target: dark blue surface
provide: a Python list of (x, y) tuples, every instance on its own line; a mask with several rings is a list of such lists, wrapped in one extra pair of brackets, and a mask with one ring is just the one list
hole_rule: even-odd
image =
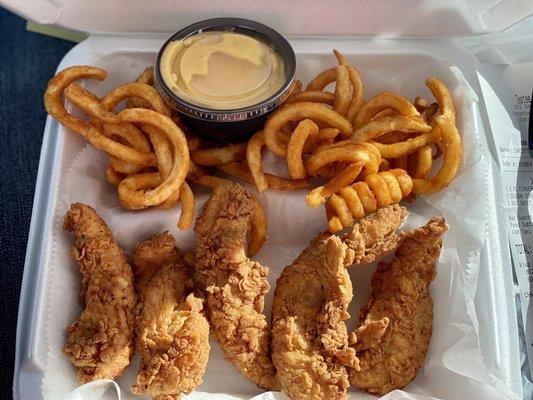
[(46, 116), (42, 102), (42, 95), (48, 80), (53, 74), (63, 56), (75, 45), (74, 43), (25, 31), (26, 21), (1, 8), (0, 9), (0, 204), (0, 398), (5, 399), (12, 398), (12, 385), (18, 305), (33, 198), (41, 145)]

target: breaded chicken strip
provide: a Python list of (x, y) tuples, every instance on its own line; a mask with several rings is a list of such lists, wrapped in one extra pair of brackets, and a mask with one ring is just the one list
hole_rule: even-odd
[(152, 236), (137, 245), (134, 260), (136, 279), (136, 287), (139, 298), (136, 316), (136, 347), (142, 358), (137, 378), (137, 383), (131, 388), (135, 394), (148, 393), (156, 400), (178, 400), (181, 393), (191, 393), (202, 381), (209, 355), (209, 324), (202, 313), (203, 301), (189, 292), (194, 288), (181, 254), (175, 247), (174, 238), (166, 232), (161, 234)]
[(346, 399), (346, 391), (349, 386), (347, 367), (358, 368), (358, 361), (354, 349), (349, 347), (347, 328), (343, 321), (349, 318), (347, 309), (352, 297), (352, 285), (346, 269), (347, 246), (336, 236), (324, 234), (313, 240), (310, 244), (291, 265), (285, 268), (277, 282), (272, 311), (272, 335), (273, 351), (272, 356), (283, 391), (293, 400), (302, 399)]
[(196, 262), (196, 279), (206, 294), (208, 318), (214, 335), (224, 351), (226, 357), (250, 380), (262, 388), (273, 390), (280, 389), (270, 355), (270, 330), (263, 311), (265, 294), (270, 290), (267, 279), (268, 269), (260, 264), (249, 259), (246, 254), (248, 234), (250, 230), (254, 205), (250, 194), (239, 185), (233, 183), (216, 186), (197, 221), (195, 228), (197, 235)]
[(377, 320), (388, 318), (389, 322), (379, 345), (364, 346), (365, 340), (360, 341), (354, 347), (360, 360), (360, 370), (352, 369), (350, 373), (350, 383), (360, 389), (371, 393), (384, 394), (395, 389), (402, 389), (414, 379), (426, 356), (432, 332), (432, 301), (428, 290), (430, 282), (436, 277), (436, 265), (441, 249), (441, 235), (448, 229), (443, 218), (432, 218), (426, 226), (405, 234), (396, 252), (393, 260), (389, 263), (380, 263), (372, 278), (370, 299), (366, 307), (361, 312), (362, 328)]
[(371, 262), (395, 250), (401, 238), (396, 232), (407, 216), (406, 209), (397, 205), (384, 208), (358, 222), (343, 239), (327, 234), (321, 235), (311, 242), (294, 263), (285, 269), (277, 282), (272, 313), (272, 325), (273, 359), (282, 388), (291, 399), (345, 399), (348, 386), (348, 369), (358, 370), (359, 363), (354, 346), (358, 349), (371, 348), (378, 345), (389, 322), (387, 318), (369, 321), (352, 335), (348, 335), (344, 321), (349, 317), (347, 309), (353, 295), (352, 285), (345, 267)]
[(121, 374), (129, 364), (133, 354), (134, 310), (136, 299), (133, 283), (133, 274), (122, 251), (117, 244), (105, 223), (90, 206), (79, 203), (74, 203), (64, 217), (64, 229), (73, 232), (75, 236), (75, 245), (71, 250), (73, 259), (78, 262), (83, 280), (83, 288), (81, 297), (86, 307), (76, 321), (67, 328), (67, 342), (63, 350), (78, 370), (78, 380), (82, 383), (104, 378), (113, 379)]
[(354, 265), (371, 263), (391, 253), (397, 248), (401, 238), (401, 234), (396, 233), (407, 217), (408, 211), (403, 207), (396, 204), (381, 209), (359, 221), (343, 239), (344, 242), (350, 250), (349, 255), (354, 259), (349, 261), (349, 264)]

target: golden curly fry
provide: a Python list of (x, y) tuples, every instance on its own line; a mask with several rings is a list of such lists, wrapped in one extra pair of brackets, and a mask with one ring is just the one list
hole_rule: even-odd
[(335, 49), (332, 51), (337, 59), (339, 65), (346, 66), (349, 76), (349, 80), (352, 87), (352, 91), (351, 100), (348, 108), (346, 114), (346, 118), (353, 123), (354, 118), (358, 113), (364, 104), (363, 97), (363, 86), (360, 77), (359, 72), (353, 67), (347, 64), (345, 57), (342, 53)]
[(216, 166), (235, 161), (240, 161), (244, 159), (246, 155), (247, 141), (235, 144), (230, 144), (224, 147), (201, 149), (191, 151), (191, 159), (199, 165), (208, 166)]
[(263, 209), (261, 205), (258, 201), (254, 196), (250, 194), (253, 202), (253, 213), (251, 223), (250, 234), (250, 238), (248, 246), (248, 255), (251, 257), (258, 253), (261, 248), (266, 240), (267, 232), (267, 220)]
[[(144, 124), (142, 129), (148, 133), (154, 149), (154, 151), (158, 160), (158, 168), (161, 179), (162, 182), (168, 177), (171, 171), (173, 163), (173, 156), (170, 144), (163, 133), (156, 128), (150, 125)], [(159, 208), (166, 209), (174, 207), (178, 202), (180, 198), (180, 189), (179, 187), (164, 201), (156, 206)]]
[(302, 102), (308, 102), (321, 103), (329, 105), (333, 105), (335, 101), (335, 96), (333, 93), (325, 91), (304, 91), (289, 97), (285, 104), (288, 104)]
[(340, 65), (336, 67), (336, 74), (335, 97), (335, 101), (333, 105), (333, 110), (339, 114), (344, 116), (348, 110), (350, 103), (350, 82), (348, 70), (345, 65)]
[[(113, 140), (105, 136), (102, 132), (89, 122), (82, 120), (67, 112), (61, 100), (61, 95), (70, 84), (78, 80), (86, 78), (91, 78), (102, 80), (108, 75), (104, 70), (95, 67), (83, 66), (75, 66), (63, 70), (50, 80), (44, 96), (45, 107), (48, 113), (65, 127), (85, 137), (92, 145), (101, 150), (105, 151), (112, 156), (128, 162), (143, 166), (156, 166), (157, 162), (154, 155), (145, 153)], [(91, 102), (95, 102), (95, 96), (85, 91), (85, 99)]]
[(223, 184), (227, 184), (231, 183), (231, 181), (227, 179), (209, 175), (205, 175), (197, 178), (194, 182), (203, 186), (209, 187), (210, 188), (214, 188), (219, 185)]
[(394, 116), (398, 115), (397, 111), (395, 109), (389, 108), (387, 108), (383, 110), (374, 115), (370, 120), (370, 122), (373, 121), (380, 119), (384, 117), (390, 116)]
[[(152, 109), (169, 117), (171, 114), (170, 110), (165, 102), (156, 90), (152, 86), (142, 83), (129, 83), (118, 86), (101, 99), (100, 107), (109, 112), (114, 110), (122, 101), (133, 98), (143, 103), (143, 108)], [(146, 143), (142, 142), (141, 137), (147, 138), (133, 124), (127, 123), (114, 123), (104, 120), (102, 124), (105, 132), (111, 125), (116, 132), (118, 126), (122, 127), (127, 130), (130, 137), (127, 141), (135, 148), (148, 152), (152, 151), (148, 142), (148, 150), (144, 147)], [(110, 162), (116, 169), (122, 172), (131, 173), (139, 171), (140, 167), (124, 161), (111, 159)], [(149, 134), (152, 142), (153, 135)], [(134, 137), (136, 142), (131, 142)], [(155, 149), (156, 144), (152, 143)], [(160, 159), (157, 164), (161, 164)], [(156, 157), (158, 156), (156, 148)]]
[(133, 147), (138, 150), (148, 153), (151, 151), (151, 146), (150, 142), (144, 133), (138, 128), (132, 124), (126, 123), (109, 123), (92, 119), (91, 123), (96, 124), (95, 126), (99, 127), (106, 136), (111, 137), (115, 136), (120, 138)]
[(407, 170), (410, 176), (414, 178), (422, 179), (426, 179), (431, 171), (433, 162), (432, 151), (431, 145), (426, 145), (421, 148), (416, 152), (408, 156), (408, 163)]
[(354, 132), (352, 139), (361, 142), (366, 142), (387, 133), (394, 132), (419, 132), (423, 133), (431, 131), (431, 126), (427, 125), (425, 122), (411, 119), (411, 118), (400, 115), (396, 115), (394, 116), (385, 116), (376, 120), (371, 121)]
[(179, 193), (179, 199), (181, 203), (181, 212), (177, 226), (181, 230), (185, 230), (189, 229), (192, 225), (194, 219), (195, 211), (195, 198), (193, 193), (189, 185), (185, 181), (181, 186)]
[(329, 164), (341, 162), (347, 162), (352, 163), (360, 161), (364, 163), (365, 174), (373, 174), (378, 172), (381, 158), (376, 148), (370, 144), (366, 143), (358, 143), (352, 140), (347, 140), (335, 143), (324, 148), (320, 151), (313, 154), (307, 161), (306, 165), (308, 172), (311, 176), (319, 176), (320, 169)]
[(50, 80), (44, 95), (44, 102), (46, 111), (55, 119), (69, 129), (82, 135), (87, 138), (90, 136), (92, 127), (86, 122), (74, 116), (67, 112), (61, 100), (61, 96), (67, 86), (76, 81), (87, 78), (103, 80), (107, 77), (107, 72), (97, 67), (85, 66), (74, 66), (66, 69), (60, 72)]
[(148, 191), (143, 191), (137, 188), (126, 179), (122, 181), (118, 188), (120, 201), (126, 208), (133, 209), (140, 209), (159, 204), (171, 196), (183, 183), (189, 169), (189, 154), (185, 137), (181, 129), (176, 126), (172, 120), (168, 117), (155, 111), (146, 109), (126, 109), (117, 115), (123, 121), (152, 125), (164, 134), (172, 146), (173, 150), (173, 162), (172, 167), (167, 177), (163, 180), (159, 186)]
[(104, 109), (111, 111), (115, 109), (121, 102), (130, 98), (139, 98), (144, 100), (149, 104), (149, 108), (167, 116), (172, 115), (169, 107), (154, 87), (143, 83), (127, 83), (118, 86), (102, 98), (101, 102)]
[[(109, 123), (94, 119), (90, 122), (99, 129), (100, 129), (105, 136), (112, 138), (117, 138), (135, 149), (149, 154), (152, 151), (150, 142), (143, 132), (132, 124), (127, 123)], [(113, 156), (110, 156), (110, 164), (116, 171), (127, 174), (140, 171), (140, 170), (145, 167), (121, 160)]]
[(405, 98), (399, 95), (387, 92), (383, 92), (375, 96), (366, 103), (361, 109), (355, 119), (354, 124), (355, 130), (363, 126), (369, 122), (371, 118), (381, 111), (388, 108), (394, 109), (400, 114), (415, 119), (420, 119), (420, 114), (415, 107)]
[[(142, 83), (131, 83), (118, 86), (102, 98), (100, 103), (101, 107), (107, 111), (112, 111), (123, 101), (127, 99), (137, 99), (138, 102), (142, 102), (143, 108), (149, 108), (168, 116), (170, 115), (170, 110), (157, 91), (152, 86)], [(136, 149), (147, 152), (151, 152), (149, 141), (147, 147), (145, 141), (147, 141), (145, 135), (132, 124), (128, 123), (112, 123), (103, 121), (104, 132), (110, 129), (116, 132), (120, 126), (126, 130), (129, 137), (126, 141)], [(133, 165), (122, 160), (115, 160), (111, 159), (110, 161), (115, 168), (120, 171), (125, 172), (129, 169), (129, 173), (137, 172), (142, 167)]]
[(458, 131), (455, 125), (451, 120), (444, 116), (437, 116), (435, 119), (441, 134), (444, 147), (443, 162), (441, 168), (433, 178), (427, 179), (414, 179), (413, 184), (413, 193), (418, 194), (429, 194), (437, 192), (444, 188), (452, 181), (456, 174), (462, 157), (462, 141)]
[[(148, 67), (136, 78), (135, 82), (139, 83), (143, 83), (154, 87), (154, 82), (153, 67)], [(150, 104), (141, 98), (136, 98), (134, 97), (127, 100), (127, 108), (150, 108)]]
[(306, 143), (314, 141), (319, 133), (318, 127), (313, 121), (306, 119), (300, 122), (291, 136), (287, 148), (287, 162), (289, 174), (292, 179), (305, 179), (308, 175), (304, 165), (303, 156)]
[(336, 77), (336, 68), (330, 68), (320, 73), (312, 80), (308, 84), (305, 91), (319, 91), (323, 90), (326, 86), (335, 81)]
[(261, 193), (268, 189), (268, 182), (262, 166), (262, 149), (265, 145), (265, 141), (263, 132), (259, 131), (251, 137), (248, 143), (246, 151), (246, 159), (251, 176), (258, 192)]
[[(267, 173), (265, 174), (268, 183), (268, 187), (272, 189), (284, 191), (304, 188), (308, 187), (309, 183), (308, 179), (303, 179), (295, 180)], [(232, 162), (224, 165), (217, 166), (218, 169), (223, 172), (238, 179), (254, 185), (253, 179), (247, 166), (237, 162)]]
[(117, 185), (124, 179), (125, 175), (121, 173), (116, 171), (112, 166), (108, 166), (105, 172), (105, 177), (108, 182), (109, 183), (115, 186), (119, 186)]
[(351, 226), (358, 220), (365, 216), (389, 205), (398, 203), (410, 194), (413, 187), (413, 183), (406, 171), (399, 169), (395, 169), (366, 176), (363, 182), (357, 182), (340, 190), (337, 194), (333, 194), (326, 202), (326, 209), (328, 216), (328, 226), (330, 232), (335, 232)]
[[(104, 129), (118, 134), (119, 130), (123, 130), (121, 137), (128, 137), (127, 141), (131, 143), (134, 148), (141, 147), (145, 148), (145, 142), (141, 139), (142, 135), (134, 125), (120, 122), (117, 116), (111, 112), (119, 103), (128, 98), (135, 97), (144, 99), (151, 108), (159, 113), (166, 115), (170, 115), (170, 111), (167, 106), (154, 88), (145, 84), (133, 83), (121, 85), (113, 90), (100, 101), (96, 96), (72, 82), (65, 90), (65, 95), (67, 99), (80, 108), (89, 115), (101, 121)], [(133, 173), (140, 169), (133, 164), (137, 163), (121, 159), (117, 161), (115, 156), (115, 159), (111, 159), (111, 164), (117, 171), (125, 173)], [(152, 138), (154, 134), (149, 134)]]
[(339, 65), (345, 65), (347, 64), (346, 59), (343, 53), (342, 53), (336, 49), (333, 49), (334, 56), (335, 56)]
[(386, 144), (380, 143), (376, 141), (371, 141), (369, 142), (377, 148), (383, 158), (399, 158), (413, 153), (424, 146), (438, 142), (442, 138), (439, 129), (434, 128), (428, 132), (401, 142)]
[(436, 78), (430, 78), (426, 81), (426, 85), (430, 90), (437, 101), (439, 108), (440, 115), (446, 117), (452, 124), (456, 124), (455, 112), (455, 108), (451, 94), (449, 90), (443, 82)]
[(327, 126), (339, 129), (343, 137), (351, 136), (353, 132), (353, 128), (349, 121), (334, 111), (320, 104), (308, 102), (288, 104), (281, 107), (269, 116), (263, 130), (267, 147), (274, 153), (279, 156), (285, 158), (287, 154), (287, 147), (280, 143), (277, 134), (283, 125), (289, 121), (299, 121), (305, 119), (310, 119), (316, 123), (321, 123)]
[(346, 118), (354, 124), (353, 121), (364, 105), (363, 94), (363, 86), (360, 77), (359, 73), (356, 69), (351, 66), (347, 66), (349, 75), (350, 82), (352, 86), (352, 98), (346, 114)]
[(354, 182), (361, 172), (365, 164), (361, 162), (356, 162), (346, 167), (343, 171), (329, 181), (324, 185), (311, 190), (306, 197), (306, 203), (309, 207), (316, 208), (327, 200), (332, 195)]

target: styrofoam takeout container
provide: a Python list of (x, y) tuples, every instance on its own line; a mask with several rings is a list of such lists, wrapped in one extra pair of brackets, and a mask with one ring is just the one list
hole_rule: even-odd
[[(481, 356), (488, 370), (511, 393), (521, 396), (520, 365), (510, 258), (501, 214), (498, 169), (490, 154), (485, 132), (488, 126), (476, 74), (476, 59), (463, 49), (441, 36), (473, 35), (500, 30), (511, 26), (533, 11), (533, 2), (507, 1), (481, 1), (463, 2), (451, 0), (444, 5), (439, 1), (366, 2), (362, 1), (256, 1), (244, 3), (236, 0), (183, 2), (131, 0), (127, 2), (103, 0), (86, 1), (0, 0), (1, 4), (35, 21), (91, 32), (91, 37), (69, 51), (57, 69), (78, 64), (96, 65), (109, 71), (109, 79), (94, 87), (99, 95), (119, 83), (131, 80), (148, 64), (152, 64), (157, 51), (169, 34), (189, 23), (213, 16), (235, 16), (254, 19), (267, 24), (285, 34), (295, 49), (299, 65), (298, 76), (305, 81), (317, 72), (332, 64), (331, 48), (339, 48), (363, 73), (363, 82), (373, 79), (371, 75), (390, 76), (392, 84), (388, 88), (394, 90), (394, 76), (411, 67), (431, 63), (434, 67), (433, 75), (450, 80), (450, 66), (455, 66), (480, 99), (467, 111), (477, 135), (477, 149), (479, 157), (487, 160), (483, 191), (478, 193), (486, 218), (476, 234), (484, 238), (479, 255), (480, 269), (472, 305), (477, 318)], [(68, 181), (71, 167), (86, 149), (83, 139), (66, 131), (55, 120), (48, 118), (45, 127), (20, 300), (13, 393), (15, 399), (43, 399), (42, 379), (49, 363), (50, 348), (60, 348), (63, 343), (47, 343), (47, 319), (53, 312), (54, 300), (77, 301), (73, 293), (54, 292), (50, 272), (60, 241), (69, 242), (69, 237), (54, 234), (66, 209), (65, 200), (71, 201), (62, 182)], [(418, 87), (401, 87), (401, 93), (411, 98), (423, 90), (423, 79), (418, 79)], [(98, 210), (105, 218), (120, 209), (114, 199)], [(181, 237), (173, 230), (181, 247), (192, 245), (191, 235)], [(310, 232), (303, 242), (294, 244), (293, 253), (299, 251), (315, 232)], [(369, 85), (365, 97), (387, 88)], [(158, 231), (141, 225), (137, 237)], [(418, 210), (423, 215), (433, 209), (430, 203)], [(119, 237), (132, 227), (123, 227), (119, 233), (113, 224), (112, 229)], [(123, 221), (132, 220), (136, 214), (123, 212)], [(405, 36), (432, 35), (424, 40)], [(163, 228), (174, 226), (174, 215)], [(289, 253), (277, 268), (293, 258)], [(456, 398), (461, 399), (462, 388), (458, 387)], [(199, 196), (200, 204), (207, 197), (205, 193)], [(467, 355), (458, 362), (469, 363)], [(249, 393), (232, 393), (246, 398)], [(87, 167), (87, 175), (96, 173)], [(453, 225), (448, 236), (454, 234)]]

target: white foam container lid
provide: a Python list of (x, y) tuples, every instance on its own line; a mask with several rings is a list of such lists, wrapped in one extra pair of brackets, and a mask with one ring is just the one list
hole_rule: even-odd
[(167, 0), (89, 0), (1, 0), (0, 4), (33, 21), (93, 33), (120, 33), (174, 32), (178, 28), (203, 19), (226, 16), (248, 18), (262, 22), (285, 34), (292, 35), (319, 35), (438, 36), (479, 34), (504, 30), (516, 24), (533, 12), (533, 2), (529, 0), (424, 0), (374, 0), (370, 1), (364, 0), (266, 0), (260, 1), (224, 0), (220, 1), (204, 0), (185, 1)]
[[(463, 2), (452, 0), (443, 3), (439, 1), (329, 1), (258, 1), (246, 2), (231, 0), (216, 2), (201, 0), (190, 2), (130, 0), (126, 3), (118, 0), (40, 0), (0, 0), (0, 4), (34, 21), (89, 32), (94, 36), (75, 47), (65, 56), (58, 69), (77, 64), (103, 63), (118, 55), (149, 61), (167, 35), (145, 35), (149, 32), (172, 32), (189, 23), (214, 16), (233, 16), (246, 17), (265, 23), (286, 34), (299, 54), (314, 54), (321, 59), (336, 46), (351, 54), (372, 54), (377, 57), (366, 66), (371, 68), (373, 63), (409, 63), (409, 57), (418, 53), (436, 60), (443, 59), (459, 68), (472, 88), (480, 95), (475, 69), (477, 60), (462, 49), (438, 36), (474, 35), (507, 29), (533, 12), (533, 1), (479, 1)], [(56, 121), (48, 118), (44, 134), (20, 301), (14, 385), (14, 399), (42, 399), (41, 385), (47, 350), (43, 319), (47, 305), (45, 295), (48, 289), (46, 272), (51, 241), (50, 234), (57, 219), (58, 181), (67, 168), (69, 153), (72, 149)], [(495, 184), (487, 189), (489, 212), (494, 217), (486, 222), (491, 236), (481, 254), (482, 261), (475, 298), (475, 307), (479, 321), (479, 339), (485, 362), (491, 372), (515, 393), (521, 393), (520, 360), (511, 266), (502, 216), (498, 207), (500, 193), (497, 164), (490, 158), (489, 179)], [(382, 40), (360, 37), (365, 35), (396, 36), (431, 35), (433, 39), (417, 40), (404, 38)], [(476, 111), (486, 127), (486, 115), (481, 103), (481, 109)], [(480, 151), (488, 152), (489, 144), (484, 142)]]

